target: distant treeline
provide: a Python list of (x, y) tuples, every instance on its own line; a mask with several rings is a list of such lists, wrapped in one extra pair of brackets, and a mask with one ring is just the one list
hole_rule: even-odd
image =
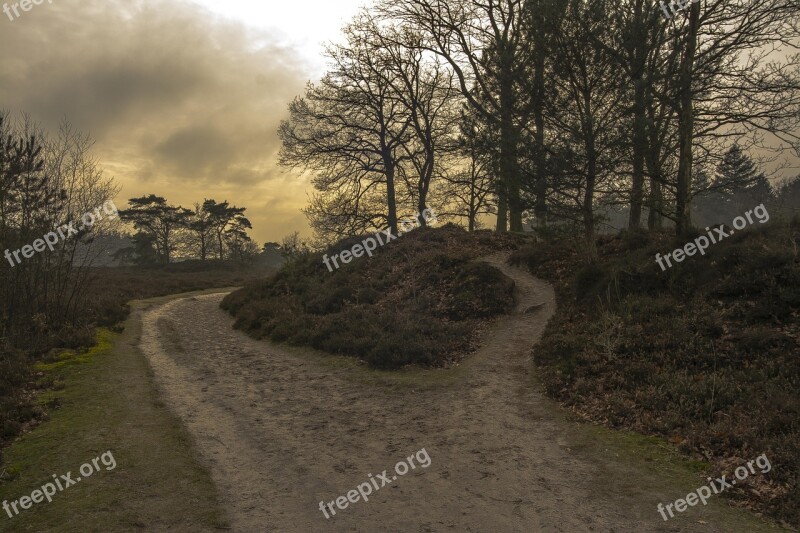
[(320, 240), (328, 241), (386, 226), (396, 231), (398, 219), (433, 207), (440, 216), (461, 220), (472, 230), (493, 213), (498, 231), (522, 231), (527, 221), (539, 226), (567, 224), (578, 228), (591, 244), (608, 210), (625, 211), (629, 228), (674, 226), (680, 234), (692, 227), (692, 203), (703, 194), (748, 189), (763, 192), (768, 182), (758, 171), (747, 175), (755, 181), (729, 182), (725, 170), (732, 158), (760, 156), (767, 162), (779, 153), (798, 149), (800, 118), (800, 59), (796, 47), (800, 14), (795, 0), (711, 0), (695, 3), (668, 20), (656, 0), (380, 0), (346, 26), (344, 42), (328, 47), (329, 71), (290, 105), (290, 118), (280, 126), (282, 164), (310, 172), (316, 191), (306, 212)]
[(132, 238), (133, 248), (118, 251), (118, 255), (139, 264), (168, 264), (177, 257), (199, 259), (204, 261), (210, 258), (245, 260), (256, 256), (259, 252), (258, 246), (246, 232), (252, 228), (252, 224), (244, 215), (246, 208), (233, 207), (226, 201), (219, 203), (214, 200), (206, 199), (202, 204), (196, 203), (193, 210), (168, 204), (167, 199), (154, 195), (129, 199), (130, 208), (120, 212), (121, 219), (134, 227), (137, 232)]

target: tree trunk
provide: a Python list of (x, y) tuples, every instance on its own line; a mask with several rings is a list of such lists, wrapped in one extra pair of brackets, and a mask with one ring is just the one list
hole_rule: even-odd
[(679, 163), (676, 193), (676, 235), (681, 236), (687, 233), (691, 225), (690, 197), (691, 189), (691, 179), (693, 160), (693, 143), (694, 123), (692, 81), (694, 62), (696, 53), (700, 14), (700, 3), (693, 3), (690, 9), (689, 22), (681, 67), (679, 83), (680, 112), (679, 119)]
[(545, 50), (542, 43), (538, 41), (537, 46), (534, 76), (534, 93), (533, 111), (535, 127), (535, 160), (536, 170), (535, 193), (535, 214), (538, 227), (547, 227), (547, 183), (545, 159), (545, 132), (544, 109), (545, 86), (544, 82), (545, 60)]
[(508, 51), (499, 51), (500, 74), (499, 78), (500, 90), (500, 181), (504, 186), (507, 195), (506, 199), (509, 213), (510, 231), (515, 232), (522, 232), (522, 210), (518, 166), (518, 150), (519, 134), (514, 122), (514, 112), (516, 101), (514, 90), (514, 77), (513, 55)]
[(583, 126), (585, 138), (585, 145), (587, 161), (586, 181), (586, 185), (583, 204), (583, 213), (584, 225), (588, 256), (593, 260), (597, 257), (595, 238), (594, 198), (597, 176), (598, 157), (596, 147), (595, 128), (593, 118), (593, 111), (591, 97), (591, 93), (587, 90), (584, 94), (584, 108), (586, 115)]
[(643, 81), (640, 79), (634, 80), (635, 89), (634, 104), (634, 127), (632, 143), (633, 155), (633, 173), (630, 204), (629, 228), (634, 229), (639, 228), (641, 224), (642, 209), (644, 197), (644, 180), (645, 152), (647, 145), (646, 116), (645, 103), (645, 90)]
[(395, 178), (395, 163), (387, 148), (383, 155), (387, 184), (387, 196), (388, 218), (388, 224), (392, 234), (397, 236), (398, 232), (397, 210), (396, 201)]
[(477, 171), (475, 162), (476, 158), (476, 154), (474, 148), (472, 150), (472, 160), (470, 166), (470, 192), (468, 212), (468, 230), (470, 233), (475, 231), (477, 212), (477, 205), (476, 207), (477, 199), (476, 190)]
[(650, 196), (648, 200), (649, 215), (648, 220), (648, 230), (653, 231), (662, 230), (663, 224), (664, 203), (663, 194), (663, 166), (660, 157), (663, 145), (659, 138), (658, 123), (656, 115), (656, 108), (652, 96), (649, 96), (647, 104), (648, 110), (648, 132), (649, 138), (646, 162), (648, 173), (650, 177)]
[(648, 218), (648, 229), (651, 231), (661, 230), (662, 226), (663, 198), (662, 187), (657, 169), (652, 169), (652, 165), (648, 164), (651, 173), (650, 186), (650, 196), (648, 202), (649, 213)]
[(595, 240), (595, 231), (594, 206), (593, 202), (596, 179), (596, 157), (593, 149), (589, 153), (586, 188), (584, 196), (583, 209), (583, 219), (588, 253), (591, 259), (596, 258), (597, 254)]
[(421, 179), (419, 184), (418, 191), (419, 198), (418, 199), (418, 209), (417, 222), (422, 227), (427, 227), (427, 221), (424, 216), (424, 214), (427, 208), (427, 198), (431, 182), (433, 165), (431, 161), (430, 166), (425, 169), (423, 173), (425, 179)]
[(520, 195), (520, 186), (518, 176), (517, 157), (518, 159), (517, 138), (516, 133), (512, 124), (506, 124), (501, 133), (503, 139), (501, 142), (501, 181), (506, 185), (507, 196), (506, 200), (508, 205), (509, 215), (510, 231), (515, 232), (519, 232), (523, 231), (522, 222), (522, 209)]
[(632, 37), (634, 41), (632, 73), (632, 80), (634, 89), (632, 151), (632, 184), (631, 189), (629, 227), (635, 229), (640, 228), (644, 195), (644, 171), (646, 150), (648, 145), (646, 124), (646, 99), (647, 89), (645, 81), (645, 75), (647, 55), (647, 29), (642, 0), (638, 0), (634, 7), (634, 15)]
[(498, 207), (496, 231), (500, 233), (504, 233), (508, 231), (508, 207), (507, 200), (503, 185), (502, 183), (498, 183)]

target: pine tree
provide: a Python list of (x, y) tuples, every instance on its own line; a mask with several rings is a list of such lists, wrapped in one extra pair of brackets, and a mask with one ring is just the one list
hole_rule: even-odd
[[(132, 224), (139, 234), (149, 235), (149, 240), (154, 246), (160, 263), (167, 264), (171, 262), (177, 243), (177, 236), (180, 230), (186, 227), (191, 216), (192, 212), (181, 207), (169, 205), (166, 198), (152, 195), (129, 199), (130, 209), (120, 211), (120, 218), (125, 222)], [(144, 237), (136, 235), (146, 249), (147, 242)]]
[(769, 182), (764, 173), (760, 172), (752, 159), (742, 151), (738, 144), (733, 144), (724, 156), (722, 161), (718, 167), (715, 182), (716, 188), (732, 197), (744, 192), (746, 197), (757, 202), (764, 202), (770, 199), (773, 195), (772, 189)]

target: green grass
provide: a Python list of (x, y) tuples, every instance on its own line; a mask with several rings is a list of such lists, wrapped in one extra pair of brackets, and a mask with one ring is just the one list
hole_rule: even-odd
[(95, 346), (82, 350), (66, 350), (56, 354), (52, 362), (39, 362), (34, 365), (35, 370), (43, 373), (47, 376), (55, 377), (53, 370), (62, 369), (68, 366), (79, 365), (87, 363), (102, 354), (109, 352), (113, 346), (113, 342), (115, 338), (115, 334), (109, 329), (102, 328), (97, 331), (95, 340), (96, 342)]
[(43, 502), (11, 519), (4, 513), (0, 517), (0, 531), (92, 531), (173, 530), (210, 531), (227, 527), (224, 512), (219, 506), (211, 477), (193, 454), (189, 437), (160, 401), (146, 360), (135, 348), (140, 331), (137, 319), (132, 317), (121, 335), (100, 329), (96, 347), (84, 352), (65, 352), (55, 360), (38, 365), (41, 379), (52, 383), (49, 391), (38, 397), (38, 401), (49, 408), (49, 419), (21, 437), (5, 450), (5, 461), (0, 470), (0, 500), (12, 501), (27, 495), (52, 479), (52, 475), (73, 472), (73, 479), (81, 465), (107, 451), (112, 452), (117, 464), (114, 470), (103, 470), (56, 495), (51, 503)]

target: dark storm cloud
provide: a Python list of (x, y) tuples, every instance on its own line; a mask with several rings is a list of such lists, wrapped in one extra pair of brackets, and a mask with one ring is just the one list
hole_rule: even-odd
[[(284, 187), (274, 160), (280, 144), (275, 132), (290, 100), (301, 91), (307, 75), (302, 59), (270, 37), (186, 3), (125, 0), (56, 0), (51, 4), (45, 2), (13, 21), (0, 17), (0, 109), (28, 112), (48, 129), (53, 129), (64, 117), (96, 138), (98, 155), (124, 187), (125, 197), (154, 192), (184, 205), (207, 196), (205, 187), (214, 186), (218, 195), (244, 205), (248, 196), (235, 198), (250, 187), (268, 191), (270, 179)], [(305, 195), (298, 188), (295, 209), (305, 204)], [(260, 197), (258, 201), (268, 204), (272, 200)]]
[(215, 128), (206, 125), (188, 127), (171, 135), (163, 142), (158, 145), (156, 151), (159, 160), (165, 168), (169, 168), (176, 173), (186, 176), (202, 174), (210, 170), (223, 171), (236, 161), (236, 146), (229, 141), (229, 136)]

